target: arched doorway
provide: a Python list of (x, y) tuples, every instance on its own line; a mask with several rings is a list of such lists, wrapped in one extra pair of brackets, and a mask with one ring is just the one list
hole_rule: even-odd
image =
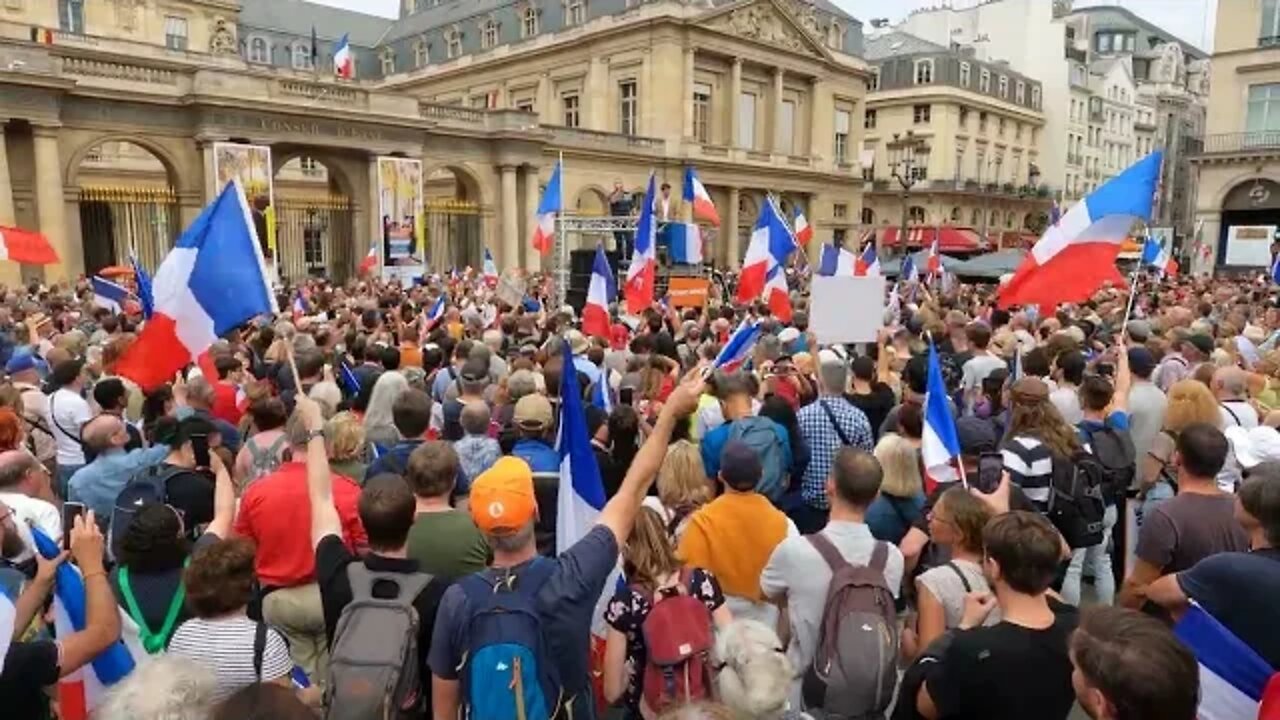
[(482, 267), (484, 244), (482, 209), (483, 205), (479, 183), (468, 170), (456, 166), (441, 166), (427, 171), (424, 177), (424, 224), (427, 252), (427, 264), (433, 271), (442, 272), (449, 268)]
[(274, 176), (273, 185), (277, 258), (280, 275), (288, 278), (327, 277), (343, 283), (354, 272), (356, 251), (354, 247), (354, 209), (350, 185), (337, 169), (320, 157), (299, 152), (285, 155)]
[(602, 217), (608, 215), (609, 204), (605, 192), (599, 187), (591, 186), (582, 189), (577, 195), (573, 206), (579, 216), (593, 216)]
[[(1253, 178), (1237, 184), (1228, 191), (1223, 199), (1221, 216), (1220, 239), (1218, 245), (1217, 264), (1229, 267), (1256, 267), (1270, 262), (1270, 248), (1280, 228), (1280, 183), (1265, 178)], [(1251, 257), (1256, 260), (1247, 261)]]
[(85, 272), (92, 276), (108, 266), (127, 265), (133, 253), (145, 268), (153, 273), (173, 245), (181, 229), (174, 174), (162, 158), (147, 147), (127, 140), (112, 139), (103, 141), (89, 148), (81, 158), (74, 174), (79, 187), (79, 215)]

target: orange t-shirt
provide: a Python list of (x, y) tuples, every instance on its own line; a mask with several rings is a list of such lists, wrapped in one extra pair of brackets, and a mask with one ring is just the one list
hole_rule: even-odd
[(679, 546), (679, 557), (688, 566), (709, 570), (715, 575), (726, 594), (758, 601), (764, 600), (760, 587), (760, 577), (774, 550), (788, 535), (789, 520), (765, 497), (757, 493), (727, 492), (692, 514)]

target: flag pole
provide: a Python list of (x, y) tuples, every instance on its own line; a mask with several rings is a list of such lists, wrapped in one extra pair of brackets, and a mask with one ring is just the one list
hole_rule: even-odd
[[(1138, 263), (1130, 277), (1130, 290), (1121, 331), (1122, 339), (1126, 332), (1128, 323), (1131, 317), (1135, 301), (1139, 278), (1139, 274), (1142, 268), (1143, 260), (1140, 258)], [(1149, 230), (1144, 229), (1144, 241), (1143, 245), (1145, 254), (1145, 244)]]
[(296, 363), (292, 346), (292, 342), (286, 341), (285, 346), (286, 354), (291, 373), (295, 384), (295, 392), (302, 393), (302, 385), (299, 372)]
[(558, 211), (555, 217), (557, 250), (556, 291), (557, 299), (556, 312), (567, 302), (568, 254), (567, 242), (564, 233), (565, 224), (563, 220), (565, 211), (564, 200), (564, 174), (563, 151), (558, 154), (557, 163), (557, 169), (559, 173), (559, 196), (557, 200)]

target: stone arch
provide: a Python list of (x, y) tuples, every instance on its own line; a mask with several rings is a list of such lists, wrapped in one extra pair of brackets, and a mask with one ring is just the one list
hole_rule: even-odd
[(573, 208), (579, 215), (592, 216), (603, 216), (608, 215), (608, 194), (604, 188), (596, 184), (589, 184), (584, 186), (575, 194)]
[(69, 154), (64, 173), (66, 187), (78, 187), (80, 183), (80, 171), (86, 159), (93, 150), (106, 144), (115, 142), (132, 144), (146, 150), (163, 165), (169, 185), (176, 190), (183, 187), (182, 174), (178, 172), (178, 162), (174, 152), (163, 143), (151, 137), (129, 133), (107, 133), (93, 138), (83, 143)]
[(311, 158), (323, 165), (328, 172), (330, 181), (337, 189), (339, 193), (353, 199), (358, 197), (357, 191), (352, 180), (342, 162), (338, 159), (321, 148), (293, 147), (279, 151), (273, 146), (271, 155), (273, 179), (289, 163), (296, 159), (307, 157)]
[(439, 163), (434, 165), (424, 167), (423, 182), (430, 182), (431, 178), (441, 171), (448, 171), (454, 176), (457, 186), (461, 191), (460, 199), (475, 203), (482, 207), (486, 206), (486, 201), (484, 195), (484, 186), (479, 177), (467, 164), (453, 163)]
[(1239, 211), (1272, 210), (1280, 208), (1280, 184), (1271, 179), (1256, 176), (1233, 185), (1225, 192), (1219, 207), (1225, 211)]
[[(341, 153), (327, 148), (292, 144), (272, 145), (271, 159), (276, 232), (275, 259), (282, 277), (296, 278), (321, 275), (343, 281), (353, 272), (358, 256), (362, 256), (368, 245), (360, 240), (360, 228), (367, 196), (367, 182), (356, 174), (366, 166), (364, 156)], [(304, 157), (324, 168), (323, 184), (317, 181), (306, 164), (296, 170), (287, 167)]]
[(1212, 199), (1212, 204), (1207, 207), (1201, 206), (1201, 210), (1219, 211), (1223, 208), (1232, 192), (1246, 185), (1250, 186), (1256, 181), (1263, 181), (1274, 182), (1262, 174), (1259, 170), (1251, 170), (1239, 173), (1220, 186), (1220, 190)]

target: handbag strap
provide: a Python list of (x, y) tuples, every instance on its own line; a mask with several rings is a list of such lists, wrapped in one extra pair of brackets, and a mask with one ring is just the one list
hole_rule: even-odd
[(818, 403), (831, 423), (844, 446), (851, 446), (852, 444), (838, 422), (834, 414), (825, 401), (825, 399), (819, 398)]
[(949, 561), (944, 565), (950, 568), (959, 578), (963, 586), (966, 593), (967, 594), (972, 592), (972, 588), (970, 583), (967, 578), (954, 561)]

